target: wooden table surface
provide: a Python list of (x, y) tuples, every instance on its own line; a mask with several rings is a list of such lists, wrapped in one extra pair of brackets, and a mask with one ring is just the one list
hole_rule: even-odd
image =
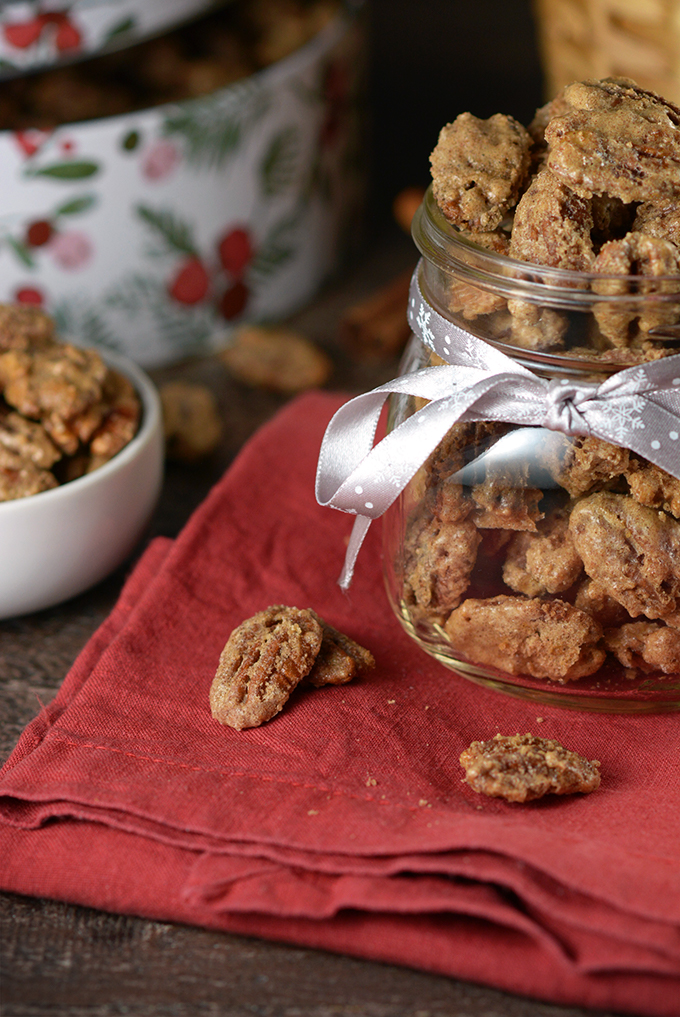
[[(495, 990), (403, 968), (225, 934), (106, 913), (52, 901), (0, 893), (0, 1012), (6, 1017), (45, 1015), (76, 1017), (220, 1015), (257, 1015), (261, 1017), (512, 1017), (583, 1017), (592, 1011), (559, 1007), (511, 996)], [(78, 652), (111, 610), (130, 563), (90, 591), (62, 605), (33, 615), (0, 622), (0, 756), (7, 758), (24, 726), (55, 694)], [(160, 503), (144, 542), (158, 535), (174, 537), (251, 433), (283, 404), (283, 398), (236, 384), (215, 357), (150, 372), (158, 383), (177, 377), (208, 384), (218, 397), (225, 424), (223, 444), (209, 460), (194, 466), (169, 465)], [(391, 236), (371, 249), (351, 274), (332, 286), (292, 322), (331, 353), (336, 367), (330, 386), (352, 392), (369, 388), (396, 375), (397, 359), (365, 364), (352, 359), (338, 341), (338, 322), (344, 310), (415, 263), (414, 249), (407, 237)]]

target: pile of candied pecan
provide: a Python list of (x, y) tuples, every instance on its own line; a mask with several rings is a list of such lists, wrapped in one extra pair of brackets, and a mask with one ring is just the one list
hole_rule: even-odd
[[(408, 517), (404, 553), (404, 605), (415, 624), (439, 628), (457, 655), (506, 672), (565, 683), (597, 673), (610, 653), (626, 672), (680, 674), (680, 480), (628, 450), (590, 436), (542, 442), (534, 460), (505, 462), (500, 454), (491, 457), (495, 465), (465, 470), (513, 429), (504, 423), (456, 423), (420, 475), (417, 503)], [(466, 112), (443, 129), (432, 159), (433, 194), (445, 217), (478, 246), (535, 265), (581, 273), (564, 287), (608, 296), (627, 293), (634, 275), (638, 292), (661, 280), (657, 294), (680, 294), (680, 108), (624, 78), (574, 83), (538, 111), (528, 130), (500, 113), (483, 122)], [(677, 351), (650, 336), (651, 329), (680, 322), (679, 299), (639, 305), (595, 301), (588, 347), (569, 346), (569, 354), (616, 364), (655, 358)], [(451, 311), (471, 320), (498, 316), (512, 345), (539, 350), (565, 350), (570, 326), (568, 313), (525, 300), (508, 300), (486, 288), (457, 280), (452, 272), (450, 285)], [(487, 323), (480, 333), (489, 339), (499, 334)]]
[(27, 305), (0, 305), (0, 502), (40, 493), (90, 472), (109, 460), (129, 442), (137, 431), (141, 410), (140, 401), (130, 381), (117, 371), (107, 366), (96, 351), (77, 347), (57, 340), (52, 319), (39, 308)]
[[(680, 107), (622, 77), (575, 83), (538, 110), (527, 129), (510, 116), (498, 114), (484, 121), (464, 112), (442, 130), (431, 160), (434, 196), (443, 214), (469, 238), (484, 249), (537, 265), (600, 276), (581, 285), (597, 295), (625, 297), (629, 292), (680, 295)], [(497, 294), (453, 281), (451, 289), (451, 310), (469, 319), (502, 311), (506, 317), (496, 325), (511, 344), (539, 350), (569, 349), (587, 357), (609, 351), (608, 360), (622, 363), (661, 356), (669, 350), (649, 333), (680, 322), (680, 300), (653, 302), (641, 309), (608, 301), (593, 304), (594, 326), (584, 333), (584, 314), (577, 330), (567, 314), (520, 298), (506, 301)], [(626, 277), (640, 276), (633, 289)]]

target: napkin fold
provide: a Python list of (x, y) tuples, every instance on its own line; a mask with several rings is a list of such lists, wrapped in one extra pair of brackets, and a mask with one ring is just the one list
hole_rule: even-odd
[[(184, 922), (417, 967), (559, 1003), (668, 1017), (677, 1016), (680, 987), (680, 725), (677, 717), (582, 714), (513, 699), (480, 687), (448, 671), (413, 644), (390, 609), (383, 587), (379, 526), (369, 532), (349, 593), (336, 586), (352, 519), (316, 504), (313, 479), (323, 430), (343, 399), (329, 393), (311, 393), (292, 402), (254, 436), (175, 541), (157, 538), (140, 558), (110, 616), (82, 651), (54, 701), (30, 723), (0, 774), (0, 888), (161, 920)], [(211, 718), (207, 695), (221, 650), (234, 626), (274, 602), (311, 608), (374, 653), (376, 670), (346, 686), (297, 689), (280, 715), (260, 728), (236, 732)], [(590, 796), (552, 797), (520, 806), (476, 795), (462, 780), (459, 753), (471, 742), (530, 730), (601, 761), (602, 787)]]

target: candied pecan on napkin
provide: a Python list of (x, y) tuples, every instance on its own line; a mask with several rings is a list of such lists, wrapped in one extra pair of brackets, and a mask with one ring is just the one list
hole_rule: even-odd
[[(29, 725), (0, 777), (0, 888), (122, 912), (249, 934), (423, 968), (557, 1002), (669, 1017), (677, 1011), (680, 986), (680, 728), (677, 717), (582, 715), (503, 697), (449, 673), (412, 643), (388, 608), (381, 577), (379, 527), (371, 530), (354, 584), (346, 595), (335, 584), (351, 520), (316, 505), (313, 483), (320, 440), (339, 397), (314, 392), (293, 402), (255, 436), (175, 541), (153, 542), (132, 574), (114, 611), (83, 651), (55, 700)], [(221, 651), (232, 628), (268, 604), (307, 606), (374, 653), (377, 668), (346, 686), (297, 688), (282, 713), (259, 728), (237, 731), (212, 720), (207, 697)], [(601, 761), (602, 784), (594, 793), (515, 804), (478, 795), (464, 782), (458, 756), (471, 742), (497, 733), (534, 732)]]

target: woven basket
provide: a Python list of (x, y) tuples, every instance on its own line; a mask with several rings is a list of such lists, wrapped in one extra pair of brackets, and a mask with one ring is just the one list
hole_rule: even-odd
[(551, 98), (571, 81), (610, 76), (624, 76), (680, 105), (680, 0), (533, 0), (545, 78), (546, 98)]

